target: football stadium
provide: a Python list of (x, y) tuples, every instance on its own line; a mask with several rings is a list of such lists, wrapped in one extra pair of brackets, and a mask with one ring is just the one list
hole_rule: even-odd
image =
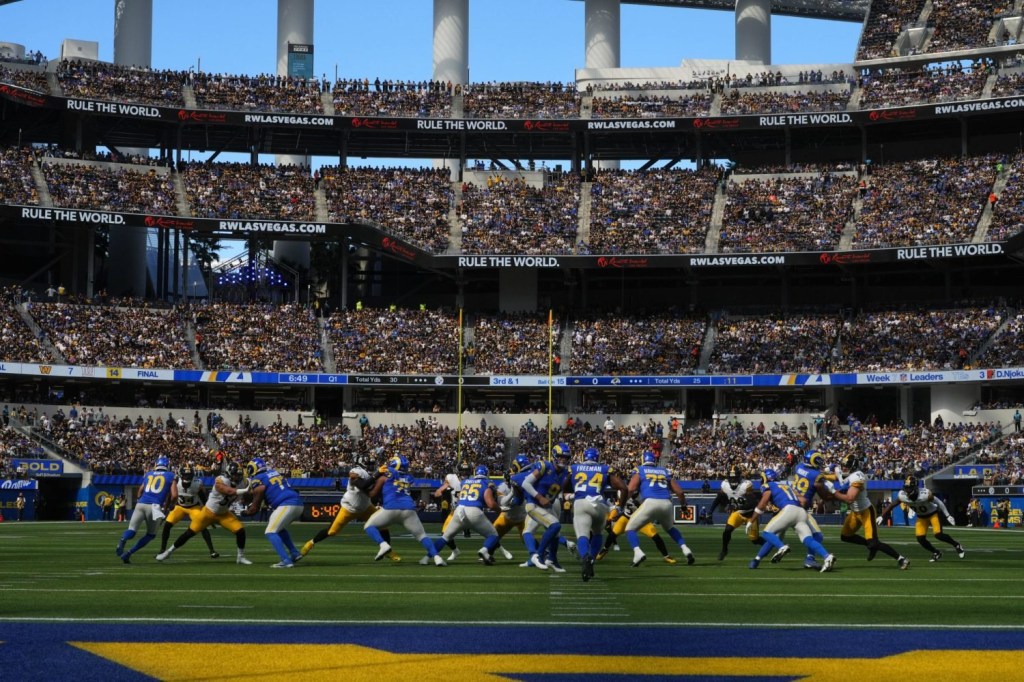
[[(421, 77), (315, 70), (314, 0), (276, 0), (264, 21), (275, 24), (277, 73), (221, 73), (154, 63), (154, 0), (110, 1), (114, 59), (101, 59), (99, 43), (67, 37), (55, 55), (7, 39), (5, 14), (34, 0), (0, 1), (0, 680), (232, 679), (679, 680), (1024, 679), (1024, 615), (1019, 596), (1024, 500), (1024, 8), (1019, 0), (581, 0), (584, 60), (567, 82), (471, 79), (469, 0), (431, 0), (433, 64)], [(719, 60), (681, 50), (677, 65), (621, 66), (629, 5), (733, 16), (735, 59)], [(845, 62), (773, 62), (772, 16), (859, 26), (859, 38)]]

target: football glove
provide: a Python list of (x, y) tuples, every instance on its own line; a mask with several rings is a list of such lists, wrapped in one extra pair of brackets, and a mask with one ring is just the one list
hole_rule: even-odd
[(954, 517), (951, 516), (947, 516), (948, 525), (955, 526), (955, 521)]
[(876, 519), (876, 525), (880, 527), (883, 523), (883, 516), (879, 515)]
[(832, 481), (825, 480), (824, 485), (826, 489), (827, 489), (829, 493), (835, 493), (835, 486)]
[(753, 521), (748, 521), (745, 526), (745, 532), (749, 534), (751, 531), (753, 525)]

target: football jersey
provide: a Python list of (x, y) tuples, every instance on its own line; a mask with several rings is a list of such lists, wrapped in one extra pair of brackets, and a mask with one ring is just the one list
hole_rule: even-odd
[(939, 509), (939, 505), (934, 497), (934, 495), (928, 488), (923, 488), (918, 491), (918, 495), (916, 500), (910, 500), (905, 491), (900, 490), (898, 494), (898, 500), (914, 510), (919, 517), (926, 518), (935, 514)]
[(217, 490), (216, 483), (219, 482), (226, 486), (234, 488), (234, 485), (228, 476), (222, 475), (216, 477), (214, 485), (210, 492), (205, 507), (217, 516), (228, 512), (231, 506), (237, 498), (237, 495), (226, 495)]
[(462, 485), (462, 482), (458, 475), (454, 473), (450, 473), (445, 476), (444, 480), (448, 485), (451, 492), (451, 496), (452, 512), (459, 503), (460, 493)]
[(180, 478), (178, 480), (178, 487), (177, 491), (178, 495), (177, 501), (177, 505), (186, 508), (191, 508), (199, 506), (203, 501), (200, 494), (203, 488), (201, 480), (196, 476), (187, 487), (184, 485)]
[(800, 463), (795, 467), (792, 483), (792, 487), (797, 493), (803, 497), (802, 507), (808, 508), (811, 506), (815, 493), (815, 485), (816, 481), (820, 475), (820, 471), (804, 463)]
[(849, 488), (857, 488), (857, 494), (854, 500), (850, 504), (850, 509), (855, 512), (862, 512), (867, 510), (872, 506), (867, 491), (867, 477), (862, 471), (855, 471), (846, 479)]
[(144, 478), (143, 491), (138, 501), (139, 504), (148, 504), (163, 505), (167, 501), (170, 490), (175, 477), (173, 472), (166, 470), (159, 469), (148, 472)]
[(664, 467), (645, 465), (641, 465), (634, 472), (639, 478), (640, 484), (639, 493), (642, 500), (653, 499), (671, 499), (670, 483), (672, 479), (671, 475)]
[(729, 509), (733, 511), (738, 511), (747, 515), (751, 512), (756, 505), (758, 500), (756, 493), (753, 488), (753, 484), (748, 480), (744, 480), (734, 489), (726, 479), (721, 485), (721, 490), (728, 500)]
[(391, 510), (415, 510), (416, 505), (411, 496), (412, 478), (409, 474), (396, 471), (392, 469), (388, 469), (385, 482), (382, 489), (382, 507)]
[[(521, 487), (529, 476), (534, 476), (533, 486), (537, 492), (550, 498), (556, 496), (560, 490), (560, 486), (551, 494), (550, 486), (556, 477), (554, 464), (547, 460), (538, 460), (531, 465), (529, 469), (520, 472), (512, 477), (512, 481), (522, 489), (525, 502), (536, 504), (536, 498)], [(559, 475), (564, 476), (564, 471)]]
[(361, 513), (370, 506), (371, 502), (367, 492), (372, 487), (374, 479), (364, 469), (356, 467), (351, 471), (357, 474), (357, 478), (349, 478), (347, 488), (341, 499), (341, 506), (348, 511), (354, 514)]
[(459, 490), (458, 497), (458, 504), (462, 506), (484, 509), (486, 506), (484, 499), (485, 491), (489, 488), (493, 488), (493, 484), (489, 478), (485, 476), (474, 476), (464, 480)]
[(301, 506), (303, 502), (298, 492), (291, 488), (286, 478), (273, 469), (268, 470), (255, 474), (252, 478), (264, 485), (264, 498), (269, 506), (273, 509), (282, 506)]
[(497, 489), (499, 496), (499, 504), (502, 511), (510, 511), (525, 504), (521, 489), (516, 486), (502, 482)]
[(605, 464), (587, 462), (571, 464), (570, 469), (570, 475), (575, 499), (582, 499), (590, 497), (600, 497), (609, 477), (609, 466)]
[(772, 481), (761, 487), (762, 493), (769, 490), (771, 494), (771, 501), (777, 508), (781, 509), (786, 506), (801, 506), (802, 495), (794, 491), (789, 483), (776, 481)]

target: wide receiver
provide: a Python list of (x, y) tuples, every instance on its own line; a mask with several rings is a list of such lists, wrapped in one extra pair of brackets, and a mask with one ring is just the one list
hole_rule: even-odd
[(917, 541), (924, 549), (932, 554), (930, 562), (937, 562), (943, 554), (927, 540), (927, 529), (931, 528), (935, 538), (953, 546), (959, 558), (964, 558), (965, 550), (958, 542), (945, 532), (942, 521), (944, 517), (950, 526), (955, 525), (955, 520), (941, 500), (935, 497), (931, 490), (921, 486), (918, 477), (911, 475), (905, 479), (903, 489), (899, 491), (897, 499), (890, 502), (879, 515), (875, 522), (880, 526), (883, 518), (898, 504), (904, 504), (916, 512), (915, 535)]

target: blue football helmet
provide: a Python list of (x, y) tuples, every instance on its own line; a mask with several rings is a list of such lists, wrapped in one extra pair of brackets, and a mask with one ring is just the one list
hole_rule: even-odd
[(642, 453), (642, 464), (645, 465), (653, 466), (657, 464), (657, 458), (653, 451), (647, 450)]
[(522, 471), (530, 466), (530, 457), (525, 454), (519, 454), (515, 459), (512, 466), (513, 472), (516, 473)]
[(245, 471), (247, 477), (251, 478), (257, 474), (266, 471), (267, 467), (264, 460), (260, 457), (256, 457), (246, 464)]
[(569, 445), (564, 442), (560, 442), (552, 447), (551, 454), (554, 459), (571, 457), (571, 453)]
[(770, 468), (765, 470), (762, 474), (762, 481), (765, 485), (771, 482), (776, 481), (778, 477), (777, 472), (773, 469)]
[(479, 465), (475, 468), (474, 475), (480, 477), (489, 477), (489, 472), (488, 467), (484, 465)]
[(169, 457), (162, 455), (157, 458), (156, 463), (156, 469), (169, 469)]
[(810, 450), (804, 454), (804, 463), (816, 469), (820, 469), (824, 464), (824, 458), (820, 453), (815, 450)]
[(585, 448), (583, 455), (584, 461), (589, 462), (595, 462), (599, 461), (599, 453), (598, 449), (593, 447)]
[(389, 460), (388, 467), (393, 470), (402, 473), (407, 473), (409, 470), (409, 461), (404, 455), (396, 455)]

